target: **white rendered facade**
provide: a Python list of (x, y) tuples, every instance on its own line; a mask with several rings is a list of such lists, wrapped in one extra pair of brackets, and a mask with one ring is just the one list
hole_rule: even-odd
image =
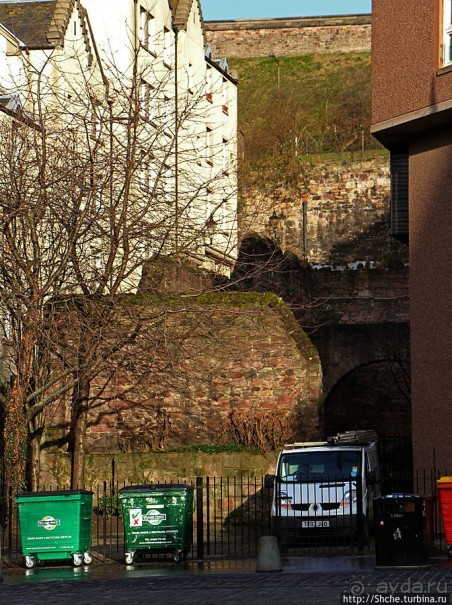
[[(155, 236), (152, 244), (147, 241), (140, 244), (137, 234), (135, 244), (144, 260), (157, 254), (179, 254), (210, 270), (229, 274), (236, 256), (237, 236), (237, 180), (236, 176), (237, 136), (237, 83), (212, 58), (206, 58), (202, 19), (198, 0), (114, 0), (59, 0), (54, 3), (64, 31), (59, 40), (47, 48), (27, 48), (27, 40), (19, 40), (15, 49), (7, 30), (0, 30), (0, 85), (4, 90), (22, 95), (21, 102), (26, 111), (33, 97), (24, 93), (24, 80), (38, 92), (45, 92), (43, 83), (59, 91), (57, 104), (66, 103), (68, 123), (85, 100), (83, 95), (92, 97), (91, 118), (93, 131), (106, 150), (109, 139), (128, 140), (125, 97), (136, 101), (140, 117), (135, 136), (142, 158), (141, 165), (131, 170), (132, 187), (142, 199), (152, 197), (156, 200), (154, 216), (144, 216), (143, 224), (152, 225)], [(139, 276), (135, 270), (130, 277), (130, 290), (137, 282)], [(33, 79), (33, 72), (42, 74), (39, 90)]]

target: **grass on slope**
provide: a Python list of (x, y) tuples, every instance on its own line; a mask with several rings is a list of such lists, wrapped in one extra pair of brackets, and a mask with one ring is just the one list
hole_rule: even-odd
[(280, 84), (278, 89), (278, 64), (274, 58), (231, 58), (228, 62), (232, 73), (237, 72), (239, 77), (239, 128), (244, 137), (246, 157), (251, 164), (270, 157), (284, 148), (294, 149), (297, 143), (299, 154), (352, 150), (376, 146), (369, 133), (370, 119), (370, 56), (367, 52), (323, 55), (308, 55), (297, 57), (279, 57)]

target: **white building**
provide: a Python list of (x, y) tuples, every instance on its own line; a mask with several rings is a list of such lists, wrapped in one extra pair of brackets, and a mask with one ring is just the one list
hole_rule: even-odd
[[(237, 87), (224, 62), (215, 61), (206, 48), (200, 0), (52, 0), (8, 2), (0, 0), (0, 108), (5, 114), (22, 107), (22, 115), (44, 128), (52, 123), (52, 132), (61, 129), (56, 141), (60, 146), (69, 131), (89, 163), (93, 163), (89, 195), (94, 199), (78, 201), (82, 212), (91, 203), (97, 213), (107, 206), (117, 214), (108, 231), (113, 234), (121, 227), (117, 221), (126, 204), (117, 202), (128, 188), (127, 209), (133, 225), (127, 235), (128, 241), (118, 248), (122, 253), (126, 248), (132, 269), (125, 271), (123, 291), (137, 287), (139, 261), (155, 256), (176, 254), (210, 270), (228, 274), (236, 257), (237, 235)], [(105, 233), (86, 237), (83, 248), (88, 250), (86, 261), (101, 281), (102, 269), (111, 256), (111, 248), (105, 245)], [(112, 264), (123, 267), (124, 254), (118, 252)]]

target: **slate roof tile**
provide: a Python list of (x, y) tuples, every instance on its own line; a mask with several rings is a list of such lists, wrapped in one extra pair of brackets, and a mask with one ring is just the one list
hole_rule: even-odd
[(0, 3), (0, 22), (31, 49), (42, 49), (53, 48), (54, 45), (48, 40), (47, 35), (51, 24), (54, 19), (56, 0), (46, 0), (48, 1), (4, 3)]

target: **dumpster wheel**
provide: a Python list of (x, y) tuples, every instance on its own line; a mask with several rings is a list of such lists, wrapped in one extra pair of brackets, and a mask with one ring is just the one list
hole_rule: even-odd
[(451, 558), (452, 558), (452, 546), (448, 546), (448, 557)]
[(131, 551), (125, 553), (125, 564), (128, 565), (133, 565), (135, 560), (135, 552)]
[(83, 561), (85, 565), (91, 565), (93, 561), (93, 557), (91, 553), (88, 551), (83, 554)]
[(36, 556), (32, 555), (26, 555), (24, 558), (25, 567), (28, 569), (33, 569), (36, 565), (37, 561)]
[(173, 559), (175, 562), (179, 562), (185, 558), (184, 553), (185, 552), (181, 549), (173, 551)]
[(74, 567), (78, 567), (82, 566), (84, 559), (83, 555), (79, 553), (75, 553), (72, 555), (73, 561), (73, 563)]

